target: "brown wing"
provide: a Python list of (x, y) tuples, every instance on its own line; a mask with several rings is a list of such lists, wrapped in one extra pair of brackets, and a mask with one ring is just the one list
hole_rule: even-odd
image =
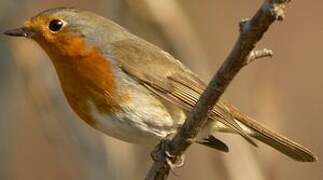
[[(109, 46), (112, 48), (112, 55), (124, 71), (136, 78), (146, 87), (159, 96), (171, 102), (188, 111), (192, 110), (200, 95), (205, 88), (205, 84), (194, 74), (186, 68), (178, 61), (168, 54), (156, 47), (146, 42), (139, 39), (119, 41)], [(252, 131), (251, 136), (267, 144), (298, 161), (305, 161), (310, 162), (316, 160), (316, 156), (304, 147), (268, 129), (246, 116), (242, 116), (238, 110), (224, 102), (219, 101), (210, 115), (211, 119), (217, 120), (224, 124), (234, 132), (239, 134), (251, 143), (255, 145), (255, 144), (237, 123), (235, 120), (237, 120)]]
[[(177, 60), (157, 47), (138, 39), (118, 41), (112, 44), (112, 55), (124, 71), (134, 77), (150, 90), (159, 96), (171, 102), (188, 111), (192, 110), (200, 95), (205, 87), (205, 84), (186, 68)], [(254, 142), (243, 130), (229, 113), (218, 105), (216, 105), (209, 118), (216, 119), (243, 137), (249, 142), (256, 146)]]

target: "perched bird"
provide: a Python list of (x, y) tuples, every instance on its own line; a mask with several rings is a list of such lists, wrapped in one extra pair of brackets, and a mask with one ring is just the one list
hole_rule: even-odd
[[(176, 131), (183, 123), (187, 113), (191, 110), (206, 86), (198, 76), (169, 54), (146, 41), (132, 34), (117, 24), (105, 18), (90, 12), (69, 8), (54, 8), (42, 12), (26, 21), (23, 27), (6, 31), (3, 33), (10, 36), (19, 36), (33, 39), (45, 50), (55, 67), (62, 89), (69, 104), (76, 114), (85, 122), (92, 127), (108, 135), (131, 143), (148, 144), (157, 144), (159, 140)], [(199, 134), (196, 142), (222, 151), (228, 151), (228, 147), (223, 142), (216, 138), (216, 132), (228, 132), (238, 134), (255, 146), (254, 138), (265, 143), (297, 161), (310, 162), (316, 161), (316, 156), (306, 148), (268, 129), (222, 100), (215, 106), (202, 130)]]

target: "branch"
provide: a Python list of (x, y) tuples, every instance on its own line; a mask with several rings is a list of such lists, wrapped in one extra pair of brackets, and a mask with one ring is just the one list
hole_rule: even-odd
[(260, 57), (255, 55), (254, 58), (250, 58), (252, 50), (253, 50), (256, 44), (262, 37), (272, 23), (277, 20), (283, 20), (284, 16), (284, 9), (286, 5), (291, 0), (266, 0), (253, 17), (249, 20), (245, 20), (240, 23), (240, 35), (229, 55), (218, 71), (213, 77), (208, 86), (199, 99), (194, 108), (188, 116), (184, 124), (177, 133), (171, 140), (164, 139), (155, 149), (152, 153), (154, 163), (145, 178), (145, 180), (166, 180), (172, 165), (168, 162), (177, 162), (182, 156), (187, 148), (193, 143), (195, 138), (207, 119), (209, 113), (213, 108), (230, 83), (240, 70), (247, 64), (250, 59), (254, 59)]

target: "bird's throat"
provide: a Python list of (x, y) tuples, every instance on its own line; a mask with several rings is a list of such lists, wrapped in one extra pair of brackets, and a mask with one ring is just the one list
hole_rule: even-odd
[(70, 105), (77, 114), (86, 122), (91, 125), (95, 124), (95, 120), (91, 115), (90, 108), (88, 103), (89, 101), (93, 102), (99, 112), (109, 113), (109, 111), (114, 111), (118, 109), (118, 96), (116, 88), (115, 72), (113, 66), (107, 57), (103, 56), (97, 48), (91, 47), (87, 47), (83, 41), (79, 38), (75, 38), (66, 42), (58, 49), (54, 47), (48, 47), (44, 48), (49, 55), (55, 67), (60, 80), (61, 85), (65, 95)]

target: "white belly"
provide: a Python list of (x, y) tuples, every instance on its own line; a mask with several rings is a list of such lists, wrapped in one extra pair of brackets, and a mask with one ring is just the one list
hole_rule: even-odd
[(155, 102), (153, 103), (149, 100), (144, 100), (141, 98), (140, 102), (135, 101), (122, 107), (122, 111), (116, 113), (110, 114), (100, 113), (97, 109), (93, 103), (90, 103), (91, 110), (91, 114), (95, 121), (95, 128), (104, 133), (108, 135), (119, 139), (127, 142), (145, 144), (154, 144), (158, 142), (161, 138), (165, 137), (169, 134), (175, 132), (175, 126), (173, 121), (171, 117), (167, 111), (161, 103)]

